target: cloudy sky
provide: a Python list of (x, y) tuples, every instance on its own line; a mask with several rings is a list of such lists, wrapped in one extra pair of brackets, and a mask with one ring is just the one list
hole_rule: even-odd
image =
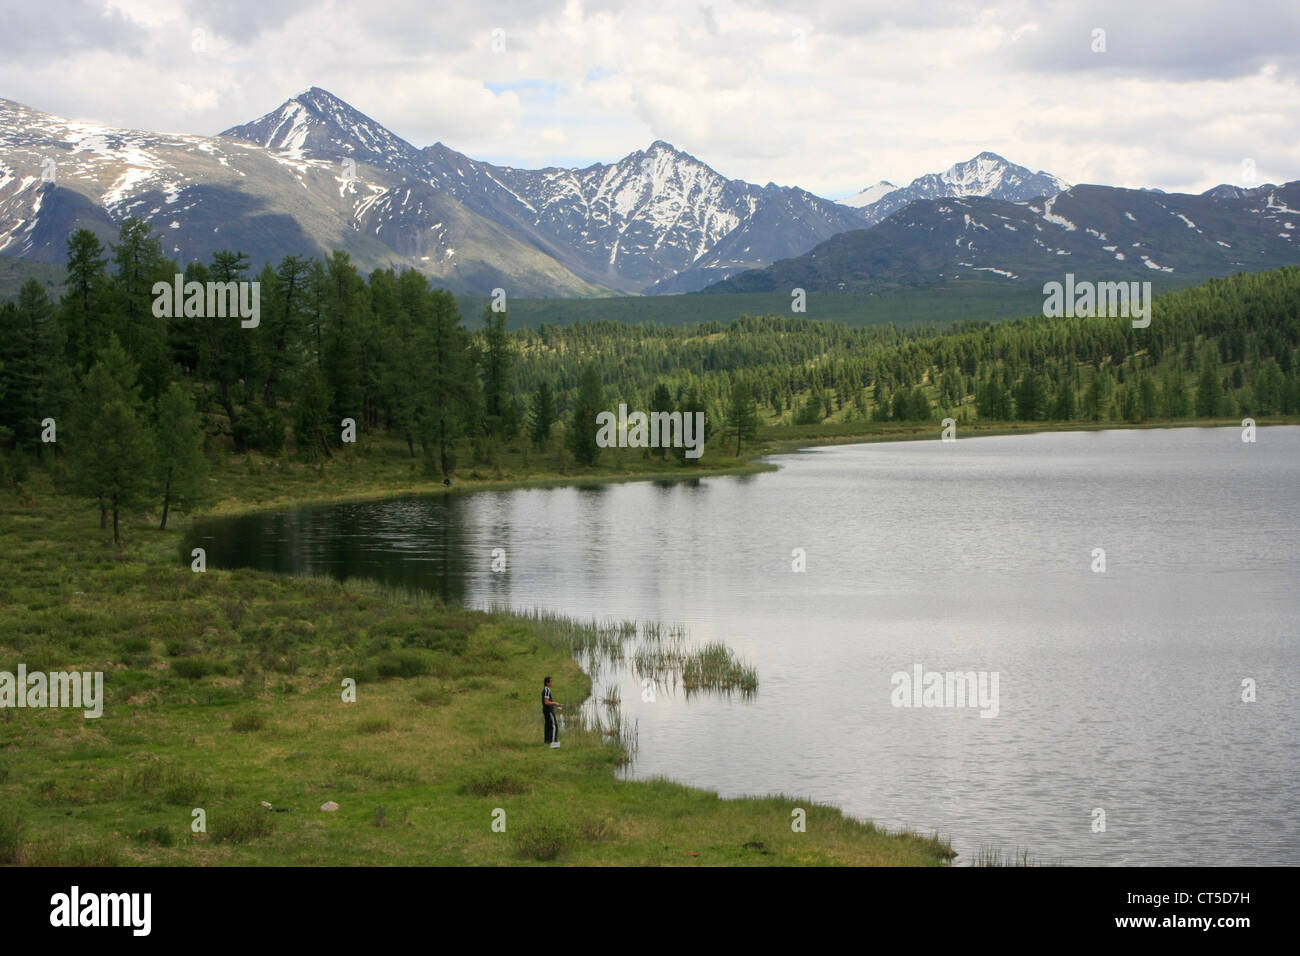
[(616, 159), (659, 138), (673, 143), (731, 177), (803, 187), (837, 199), (881, 178), (900, 184), (988, 149), (1072, 181), (1197, 192), (1223, 181), (1247, 185), (1300, 179), (1300, 4), (1293, 0), (1060, 2), (808, 0), (774, 3), (763, 0), (476, 0), (453, 3), (421, 0), (5, 0), (0, 8), (0, 96), (55, 114), (117, 126), (211, 134), (261, 115), (311, 85), (329, 90), (419, 147), (439, 141), (479, 159), (520, 166), (579, 165)]

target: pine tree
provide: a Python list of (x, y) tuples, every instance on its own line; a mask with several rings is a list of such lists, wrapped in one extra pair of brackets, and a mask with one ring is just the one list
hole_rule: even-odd
[(1016, 389), (1015, 400), (1017, 419), (1025, 421), (1036, 421), (1045, 417), (1047, 396), (1042, 377), (1036, 372), (1032, 370), (1025, 373)]
[(471, 423), (477, 421), (481, 413), (481, 401), (470, 337), (461, 324), (461, 317), (453, 295), (446, 290), (433, 290), (428, 293), (430, 304), (429, 329), (426, 338), (425, 367), (420, 381), (422, 386), (420, 428), (420, 440), (427, 456), (431, 456), (433, 444), (438, 448), (437, 467), (448, 480), (454, 466), (453, 446), (456, 440), (471, 431)]
[[(666, 384), (661, 382), (656, 384), (651, 398), (650, 407), (651, 414), (657, 413), (670, 413), (674, 410), (671, 394)], [(660, 445), (658, 453), (661, 460), (667, 457), (667, 445)], [(773, 393), (774, 401), (778, 406), (777, 410), (779, 413), (779, 398), (774, 388)]]
[(1220, 403), (1221, 387), (1219, 380), (1217, 357), (1217, 349), (1207, 348), (1203, 354), (1199, 372), (1194, 414), (1203, 418), (1213, 417), (1217, 412)]
[(599, 459), (600, 447), (597, 443), (597, 414), (604, 409), (604, 394), (599, 371), (595, 363), (588, 363), (583, 369), (572, 411), (571, 423), (567, 435), (569, 447), (578, 463), (593, 467)]
[(68, 408), (71, 382), (64, 360), (64, 341), (53, 306), (41, 284), (32, 278), (21, 285), (17, 302), (0, 309), (0, 385), (5, 399), (0, 408), (0, 428), (8, 431), (17, 447), (29, 451), (43, 451), (41, 422), (46, 418), (54, 418), (57, 424)]
[(362, 344), (366, 330), (361, 317), (368, 311), (367, 286), (346, 252), (336, 251), (327, 256), (324, 278), (323, 296), (325, 324), (322, 364), (330, 390), (330, 425), (339, 428), (344, 418), (351, 418), (360, 423), (365, 421), (366, 394), (362, 358)]
[(64, 295), (60, 305), (61, 317), (66, 339), (66, 356), (78, 373), (85, 373), (98, 351), (106, 344), (108, 331), (105, 324), (109, 293), (105, 251), (99, 238), (88, 229), (79, 229), (72, 233), (67, 242), (68, 254), (67, 276)]
[(432, 305), (427, 277), (414, 270), (405, 270), (397, 277), (395, 298), (385, 335), (380, 374), (380, 398), (388, 428), (398, 434), (407, 443), (409, 457), (415, 458), (415, 440), (420, 431), (425, 412), (424, 402), (427, 390), (421, 387), (431, 348)]
[(317, 461), (322, 453), (331, 459), (329, 419), (329, 391), (323, 372), (315, 366), (302, 370), (298, 386), (298, 400), (294, 422), (295, 439), (298, 455), (311, 462)]
[(481, 358), (483, 372), (484, 432), (509, 441), (517, 432), (520, 424), (513, 398), (513, 355), (510, 340), (506, 330), (507, 316), (505, 312), (495, 312), (485, 308), (483, 315), (485, 326), (483, 337), (484, 345)]
[(757, 409), (752, 391), (747, 383), (738, 376), (733, 381), (726, 421), (728, 434), (736, 435), (736, 457), (740, 457), (743, 439), (752, 439), (756, 436), (759, 424)]
[(163, 500), (160, 529), (165, 531), (170, 509), (189, 511), (205, 500), (204, 481), (209, 467), (203, 453), (203, 429), (190, 399), (182, 386), (173, 382), (159, 400), (153, 440), (155, 449), (156, 481)]
[(269, 407), (275, 407), (278, 386), (296, 367), (298, 347), (305, 332), (307, 289), (309, 278), (309, 265), (298, 256), (287, 256), (280, 262), (272, 295), (268, 297), (268, 308), (264, 309), (262, 321), (265, 326), (262, 336), (268, 347), (265, 382), (263, 388), (263, 403)]
[(1138, 381), (1138, 407), (1139, 415), (1142, 421), (1148, 421), (1158, 415), (1159, 409), (1157, 388), (1154, 378), (1149, 374), (1142, 373)]
[(1052, 405), (1051, 417), (1058, 421), (1069, 421), (1074, 419), (1077, 413), (1076, 394), (1075, 385), (1070, 372), (1063, 373), (1058, 384), (1056, 395)]
[[(692, 422), (697, 414), (702, 413), (704, 425), (703, 434), (695, 436), (701, 449), (705, 448), (713, 432), (713, 424), (708, 412), (706, 401), (700, 390), (699, 386), (692, 384), (686, 391), (680, 403), (680, 410), (682, 414), (684, 427), (688, 416), (692, 416)], [(686, 458), (687, 448), (683, 445), (673, 449), (680, 462), (696, 465), (700, 462), (702, 458)]]
[(162, 393), (170, 379), (171, 360), (168, 347), (168, 320), (153, 315), (153, 287), (157, 281), (172, 282), (177, 267), (163, 255), (160, 240), (151, 234), (152, 226), (141, 220), (129, 217), (120, 224), (118, 244), (111, 244), (116, 272), (113, 285), (111, 328), (128, 354), (139, 367), (139, 382), (144, 400), (153, 401)]
[(553, 391), (547, 381), (542, 381), (535, 392), (529, 414), (529, 435), (533, 444), (539, 449), (544, 448), (550, 437), (551, 429), (556, 419), (556, 405)]
[(98, 501), (101, 511), (101, 528), (108, 513), (112, 515), (114, 544), (120, 546), (120, 513), (145, 504), (153, 482), (153, 447), (150, 433), (142, 418), (136, 370), (114, 335), (109, 341), (87, 376), (69, 442), (70, 476), (73, 492)]

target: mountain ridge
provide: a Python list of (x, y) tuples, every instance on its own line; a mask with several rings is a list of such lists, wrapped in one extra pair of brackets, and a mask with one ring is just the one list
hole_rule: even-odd
[[(342, 249), (364, 269), (410, 266), (458, 292), (485, 294), (498, 287), (517, 295), (566, 296), (691, 292), (804, 255), (836, 236), (872, 227), (914, 202), (957, 194), (1010, 200), (1047, 199), (1067, 183), (1047, 172), (1032, 172), (988, 151), (898, 188), (884, 181), (857, 194), (863, 204), (825, 199), (797, 186), (760, 185), (724, 176), (690, 153), (660, 138), (612, 162), (525, 170), (474, 159), (440, 142), (419, 148), (320, 86), (312, 86), (255, 119), (211, 137), (128, 130), (71, 121), (0, 99), (0, 254), (62, 262), (67, 231), (84, 225), (110, 240), (126, 215), (150, 221), (168, 253), (183, 261), (207, 257), (220, 248), (239, 248), (257, 261)], [(1220, 185), (1217, 198), (1233, 202), (1239, 187)], [(58, 175), (43, 178), (51, 161)]]
[(782, 290), (879, 292), (902, 287), (918, 287), (978, 276), (1022, 284), (1058, 280), (1068, 271), (1102, 281), (1171, 277), (1203, 279), (1300, 263), (1300, 181), (1245, 189), (1215, 187), (1200, 194), (1159, 193), (1099, 185), (1078, 185), (1054, 196), (1019, 202), (977, 197), (916, 200), (873, 227), (841, 233), (804, 254), (712, 285), (706, 292), (768, 292)]

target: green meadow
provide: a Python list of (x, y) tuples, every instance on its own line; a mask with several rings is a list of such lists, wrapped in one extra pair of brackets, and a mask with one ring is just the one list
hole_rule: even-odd
[[(178, 557), (186, 519), (159, 532), (155, 514), (127, 521), (120, 550), (89, 504), (55, 492), (44, 469), (36, 468), (20, 493), (0, 498), (0, 671), (104, 671), (104, 716), (86, 720), (79, 709), (0, 709), (0, 863), (23, 865), (833, 865), (944, 865), (954, 854), (944, 839), (881, 830), (830, 807), (789, 796), (734, 800), (662, 780), (630, 783), (616, 776), (634, 743), (613, 717), (606, 726), (567, 720), (558, 751), (542, 745), (540, 677), (553, 674), (556, 697), (571, 716), (593, 689), (572, 651), (593, 633), (581, 623), (474, 612), (375, 584), (277, 576), (252, 570), (194, 572)], [(297, 500), (365, 496), (396, 485), (407, 464), (392, 450), (339, 458), (322, 467), (232, 455), (213, 471), (213, 513), (225, 514)], [(508, 470), (457, 483), (458, 490), (522, 478)], [(638, 454), (626, 452), (622, 478), (646, 466)], [(539, 480), (575, 480), (535, 464)], [(708, 669), (715, 647), (689, 664)], [(347, 678), (355, 680), (355, 702), (343, 700)], [(805, 830), (795, 831), (796, 808), (806, 811)]]

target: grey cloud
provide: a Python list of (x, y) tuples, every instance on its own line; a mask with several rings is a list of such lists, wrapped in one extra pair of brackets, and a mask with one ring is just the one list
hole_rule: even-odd
[(480, 0), (476, 3), (432, 6), (425, 0), (400, 0), (378, 3), (321, 3), (316, 0), (287, 0), (273, 4), (262, 0), (187, 0), (186, 12), (199, 23), (237, 43), (248, 46), (266, 34), (288, 28), (310, 30), (342, 45), (354, 39), (343, 32), (353, 28), (337, 15), (350, 12), (360, 22), (366, 41), (403, 56), (460, 51), (482, 44), (495, 28), (506, 31), (508, 48), (525, 49), (529, 30), (535, 23), (556, 17), (563, 9), (565, 0)]
[[(1243, 9), (1241, 5), (1205, 0), (1166, 6), (1106, 0), (1081, 9), (1071, 4), (1055, 3), (1034, 15), (1040, 29), (1025, 33), (1011, 49), (1010, 66), (1031, 70), (1057, 72), (1104, 70), (1154, 78), (1193, 80), (1225, 80), (1252, 74), (1271, 62), (1292, 76), (1300, 70), (1300, 7), (1291, 0), (1262, 0)], [(1093, 52), (1093, 30), (1104, 29), (1106, 52)]]
[(7, 2), (0, 6), (0, 50), (8, 59), (21, 61), (34, 59), (61, 58), (88, 51), (103, 51), (139, 55), (147, 39), (146, 31), (121, 13), (89, 0), (41, 0), (41, 2)]
[(246, 44), (258, 38), (262, 33), (277, 30), (310, 6), (320, 6), (312, 0), (276, 0), (272, 3), (265, 0), (186, 0), (184, 7), (187, 16), (195, 26), (200, 26), (237, 43)]

